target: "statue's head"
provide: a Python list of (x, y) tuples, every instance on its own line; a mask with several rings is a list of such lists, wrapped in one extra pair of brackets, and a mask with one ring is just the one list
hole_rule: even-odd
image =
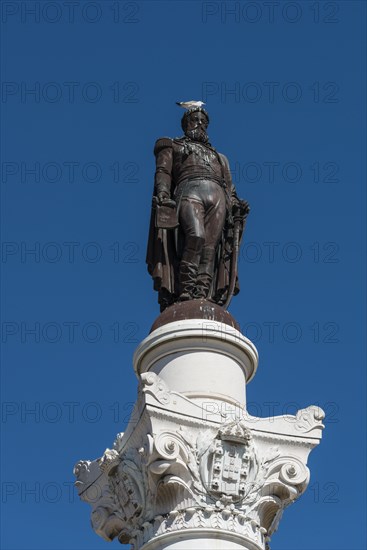
[(208, 137), (206, 131), (209, 124), (209, 116), (205, 109), (201, 107), (196, 107), (186, 111), (181, 120), (181, 125), (184, 132), (186, 136), (193, 140), (197, 141), (208, 142)]

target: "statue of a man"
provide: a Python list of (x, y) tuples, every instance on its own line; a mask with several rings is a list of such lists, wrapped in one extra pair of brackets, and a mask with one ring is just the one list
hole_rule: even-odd
[[(249, 211), (248, 203), (238, 199), (231, 177), (228, 159), (214, 149), (209, 142), (207, 131), (209, 120), (208, 114), (201, 106), (186, 110), (181, 122), (185, 136), (178, 138), (161, 138), (157, 140), (154, 150), (156, 165), (153, 205), (147, 254), (148, 270), (154, 281), (154, 287), (158, 292), (161, 311), (175, 302), (196, 299), (206, 299), (223, 306), (228, 303), (229, 293), (237, 294), (239, 290), (237, 276), (237, 260), (233, 247), (238, 246), (243, 231), (244, 221)], [(168, 224), (163, 223), (159, 211), (165, 212)], [(175, 215), (177, 223), (171, 223)]]

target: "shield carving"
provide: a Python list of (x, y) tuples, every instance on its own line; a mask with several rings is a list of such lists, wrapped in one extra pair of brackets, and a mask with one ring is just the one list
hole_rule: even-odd
[(202, 470), (203, 476), (207, 490), (213, 497), (220, 498), (226, 496), (230, 502), (237, 502), (243, 499), (251, 488), (256, 474), (255, 469), (256, 460), (253, 442), (251, 433), (249, 429), (245, 427), (242, 421), (234, 421), (221, 427), (212, 443), (207, 451)]

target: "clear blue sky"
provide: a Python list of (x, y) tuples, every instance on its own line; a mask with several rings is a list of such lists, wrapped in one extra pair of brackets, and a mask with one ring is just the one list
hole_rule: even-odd
[(90, 507), (79, 501), (71, 486), (75, 461), (99, 457), (125, 427), (138, 385), (131, 364), (134, 348), (146, 335), (159, 310), (144, 262), (154, 169), (153, 145), (158, 136), (179, 136), (182, 111), (174, 104), (176, 100), (204, 99), (211, 118), (209, 133), (212, 144), (229, 157), (238, 194), (252, 204), (240, 260), (241, 294), (232, 301), (231, 312), (260, 351), (259, 371), (247, 390), (250, 413), (265, 416), (293, 411), (315, 403), (327, 411), (325, 437), (310, 459), (311, 488), (285, 515), (272, 541), (272, 550), (360, 550), (365, 547), (365, 457), (364, 276), (365, 272), (364, 75), (365, 2), (232, 2), (121, 2), (105, 0), (68, 2), (2, 1), (2, 283), (2, 548), (9, 550), (95, 550), (109, 547), (89, 526)]

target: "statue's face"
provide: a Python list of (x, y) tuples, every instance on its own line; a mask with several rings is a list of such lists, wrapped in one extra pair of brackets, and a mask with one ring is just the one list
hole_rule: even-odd
[(208, 122), (207, 118), (203, 112), (197, 111), (197, 112), (190, 113), (192, 114), (188, 117), (186, 131), (190, 131), (189, 132), (198, 128), (203, 128), (206, 133), (206, 131), (208, 126)]
[(206, 132), (208, 126), (208, 122), (207, 118), (205, 114), (199, 111), (195, 111), (190, 114), (186, 122), (187, 126), (186, 125), (185, 135), (192, 140), (204, 143), (208, 143), (208, 136)]

